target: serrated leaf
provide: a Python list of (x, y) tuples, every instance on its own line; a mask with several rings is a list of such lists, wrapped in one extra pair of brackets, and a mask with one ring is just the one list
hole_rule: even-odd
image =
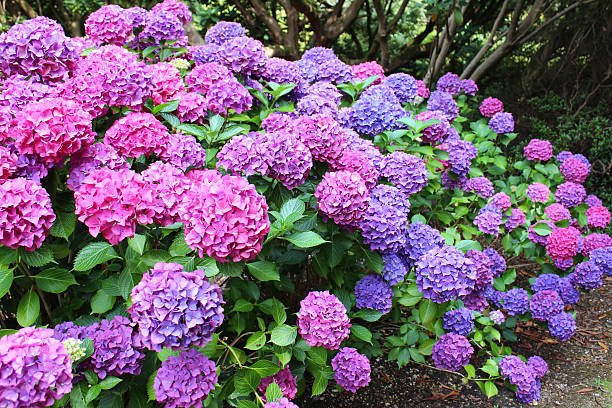
[(280, 276), (276, 268), (275, 263), (267, 261), (257, 261), (255, 262), (247, 263), (247, 267), (250, 273), (257, 279), (261, 281), (280, 281)]
[(162, 118), (166, 120), (172, 127), (177, 128), (181, 123), (177, 116), (174, 115), (169, 113), (162, 112), (161, 114)]
[(46, 292), (55, 293), (60, 293), (66, 290), (69, 286), (78, 284), (70, 271), (60, 268), (50, 268), (40, 272), (40, 273), (34, 276), (38, 288)]
[(287, 313), (286, 312), (285, 307), (280, 301), (273, 297), (272, 302), (272, 314), (274, 321), (278, 324), (282, 324), (286, 321), (287, 317)]
[(249, 337), (246, 342), (245, 348), (251, 350), (258, 350), (262, 348), (265, 344), (266, 340), (266, 337), (265, 332), (261, 331), (260, 332), (256, 332), (249, 336)]
[(280, 387), (276, 382), (271, 382), (266, 389), (265, 395), (266, 397), (266, 401), (269, 402), (276, 401), (283, 397), (283, 395), (282, 391)]
[(56, 217), (54, 224), (50, 227), (50, 235), (68, 240), (70, 236), (74, 230), (76, 223), (76, 216), (74, 212), (55, 211)]
[(311, 360), (315, 363), (320, 366), (325, 366), (327, 363), (327, 350), (321, 347), (312, 347), (307, 353)]
[(242, 395), (248, 395), (256, 391), (260, 381), (261, 377), (254, 371), (246, 369), (242, 369), (234, 377), (234, 384), (236, 391)]
[(327, 389), (328, 383), (329, 380), (325, 377), (321, 375), (319, 375), (315, 377), (312, 388), (312, 396), (319, 395), (323, 393)]
[(0, 298), (7, 294), (11, 287), (14, 278), (14, 274), (13, 269), (15, 268), (8, 268), (4, 265), (0, 265)]
[(87, 271), (98, 265), (115, 258), (119, 258), (114, 248), (108, 242), (93, 242), (84, 247), (77, 255), (74, 264), (74, 270), (79, 271)]
[(297, 198), (295, 198), (288, 201), (283, 204), (280, 210), (281, 219), (286, 220), (289, 216), (293, 214), (298, 214), (300, 217), (304, 213), (305, 209), (305, 205), (303, 201)]
[(376, 310), (370, 309), (362, 309), (355, 313), (355, 317), (360, 318), (364, 320), (369, 322), (373, 322), (378, 320), (382, 317), (382, 313)]
[(297, 335), (297, 331), (295, 327), (289, 326), (284, 324), (279, 326), (272, 330), (271, 337), (271, 342), (279, 346), (287, 346), (292, 344), (295, 340)]
[(48, 264), (54, 261), (53, 251), (46, 245), (43, 244), (41, 247), (32, 252), (28, 251), (23, 251), (23, 259), (28, 265), (36, 267), (40, 267)]
[(356, 337), (368, 343), (372, 344), (372, 334), (370, 330), (363, 326), (355, 324), (353, 324), (350, 329), (351, 333)]
[(465, 252), (469, 250), (475, 250), (479, 251), (483, 250), (479, 242), (471, 240), (462, 240), (455, 244), (455, 247), (460, 250)]
[(160, 249), (154, 249), (144, 253), (140, 258), (143, 263), (149, 267), (153, 267), (156, 263), (161, 262), (165, 262), (169, 260), (171, 256), (168, 252)]
[(121, 382), (123, 380), (120, 378), (109, 376), (102, 380), (101, 380), (99, 384), (102, 389), (107, 390), (111, 389)]
[(139, 254), (142, 255), (144, 251), (146, 243), (147, 240), (145, 236), (140, 234), (135, 234), (133, 238), (128, 238), (128, 243), (129, 247)]
[(271, 376), (277, 373), (280, 369), (279, 365), (267, 360), (258, 360), (252, 365), (247, 368), (256, 372), (261, 378)]
[(304, 231), (295, 233), (287, 237), (281, 237), (290, 242), (296, 246), (300, 248), (309, 248), (314, 247), (330, 241), (324, 240), (320, 235), (313, 231)]
[(134, 286), (133, 276), (129, 269), (124, 269), (119, 276), (118, 282), (120, 290), (120, 294), (125, 300), (129, 299), (131, 292)]
[(10, 265), (16, 262), (17, 256), (17, 251), (14, 249), (9, 248), (4, 246), (0, 246), (0, 265)]
[(490, 398), (498, 394), (498, 390), (495, 384), (491, 381), (486, 381), (484, 387), (485, 393), (488, 398)]
[(110, 310), (113, 306), (115, 302), (115, 297), (107, 294), (104, 290), (100, 289), (96, 293), (91, 300), (91, 305), (92, 313), (99, 314), (104, 313)]
[(85, 402), (88, 404), (97, 398), (102, 390), (100, 386), (96, 384), (89, 388), (85, 397)]
[(169, 248), (170, 255), (175, 256), (184, 256), (188, 254), (193, 251), (187, 244), (185, 241), (185, 236), (184, 232), (180, 232), (175, 238)]
[(16, 317), (19, 324), (23, 327), (31, 326), (35, 322), (39, 315), (40, 311), (40, 300), (37, 293), (32, 288), (22, 297), (18, 305)]

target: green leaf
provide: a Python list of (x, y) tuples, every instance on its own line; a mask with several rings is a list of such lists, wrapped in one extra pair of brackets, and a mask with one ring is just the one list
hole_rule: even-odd
[(98, 385), (93, 385), (88, 391), (85, 398), (85, 402), (88, 404), (90, 403), (97, 398), (102, 390), (102, 388)]
[(319, 395), (323, 393), (327, 388), (329, 380), (325, 377), (323, 375), (319, 374), (319, 375), (315, 377), (312, 388), (312, 396)]
[(280, 301), (273, 297), (272, 302), (272, 315), (274, 320), (278, 325), (282, 324), (286, 321), (287, 317), (287, 312), (286, 314), (285, 306)]
[(455, 246), (458, 249), (465, 252), (469, 250), (475, 250), (479, 251), (483, 250), (479, 242), (471, 240), (463, 240), (458, 242)]
[(427, 324), (433, 322), (436, 316), (437, 308), (436, 304), (432, 301), (428, 299), (424, 299), (421, 303), (419, 307), (419, 318), (423, 324)]
[(418, 348), (419, 352), (424, 355), (427, 356), (432, 354), (432, 348), (436, 341), (435, 339), (428, 339), (420, 343)]
[(156, 401), (156, 398), (154, 386), (154, 381), (157, 374), (157, 370), (156, 370), (148, 377), (146, 386), (148, 401)]
[(493, 377), (495, 377), (499, 375), (498, 365), (492, 358), (488, 359), (484, 366), (480, 368), (480, 369), (488, 374)]
[(260, 332), (256, 332), (249, 336), (246, 343), (245, 348), (251, 350), (258, 350), (262, 348), (265, 344), (266, 342), (266, 337), (265, 332), (261, 331)]
[(17, 258), (17, 250), (6, 247), (0, 245), (0, 265), (9, 265), (15, 263)]
[(278, 365), (268, 360), (258, 360), (252, 365), (247, 369), (253, 370), (259, 374), (262, 378), (265, 377), (271, 376), (277, 373), (281, 369)]
[(312, 361), (316, 364), (320, 366), (325, 366), (327, 363), (327, 350), (321, 347), (312, 347), (307, 353)]
[(516, 274), (516, 270), (514, 269), (512, 269), (508, 271), (502, 277), (505, 284), (508, 285), (512, 284), (515, 280), (517, 275)]
[(40, 311), (40, 301), (38, 296), (32, 287), (21, 299), (18, 305), (16, 318), (19, 324), (23, 327), (31, 326), (35, 322), (39, 315)]
[(14, 277), (13, 268), (8, 268), (4, 265), (0, 265), (0, 298), (7, 294), (12, 284)]
[(535, 231), (538, 235), (543, 236), (547, 236), (551, 234), (552, 230), (550, 226), (545, 223), (539, 223), (533, 226), (532, 227), (533, 231)]
[(354, 315), (355, 317), (360, 318), (364, 320), (369, 322), (373, 322), (379, 320), (381, 316), (382, 318), (382, 313), (376, 310), (370, 309), (361, 309)]
[(147, 240), (145, 236), (140, 234), (135, 234), (133, 238), (128, 238), (128, 243), (129, 247), (133, 249), (136, 252), (141, 255), (144, 253), (145, 246)]
[(355, 324), (353, 325), (352, 325), (350, 329), (352, 334), (356, 337), (368, 343), (372, 344), (372, 334), (370, 330), (365, 327), (360, 325)]
[(241, 369), (234, 377), (234, 383), (236, 391), (242, 395), (246, 396), (253, 392), (257, 392), (256, 391), (261, 379), (261, 377), (254, 371), (246, 369)]
[(469, 364), (464, 367), (464, 368), (467, 374), (468, 374), (468, 378), (474, 378), (475, 376), (475, 368), (473, 365)]
[(180, 232), (175, 238), (170, 246), (169, 251), (171, 256), (184, 256), (188, 254), (193, 251), (185, 242), (185, 236), (184, 232)]
[(329, 241), (324, 240), (320, 235), (315, 232), (311, 231), (304, 231), (295, 233), (287, 237), (283, 237), (281, 238), (287, 240), (296, 246), (300, 248), (308, 248), (320, 245), (324, 243)]
[(49, 268), (34, 276), (37, 285), (42, 291), (53, 293), (60, 293), (66, 290), (69, 286), (78, 284), (70, 271), (60, 268)]
[(23, 258), (27, 265), (36, 267), (40, 267), (45, 265), (54, 261), (53, 251), (46, 245), (44, 245), (32, 252), (26, 251), (23, 252)]
[(109, 376), (102, 380), (99, 384), (102, 389), (107, 390), (111, 389), (114, 387), (122, 381), (122, 379), (120, 378)]
[(74, 230), (76, 222), (76, 216), (74, 212), (59, 211), (55, 211), (56, 217), (54, 224), (50, 227), (50, 235), (68, 240), (70, 236)]
[(104, 313), (110, 310), (113, 306), (115, 302), (115, 297), (108, 295), (103, 289), (99, 289), (96, 293), (91, 300), (91, 305), (92, 313), (99, 314)]
[(236, 301), (236, 302), (232, 310), (232, 312), (248, 312), (252, 311), (254, 307), (252, 303), (242, 298), (241, 298)]
[(149, 267), (153, 267), (156, 263), (161, 262), (166, 262), (171, 258), (170, 254), (166, 251), (159, 249), (154, 249), (144, 253), (140, 258), (143, 263)]
[(166, 120), (172, 127), (176, 128), (181, 125), (180, 121), (177, 116), (173, 115), (174, 114), (166, 113), (162, 112), (161, 114), (162, 118)]
[(173, 112), (177, 109), (179, 104), (179, 100), (174, 100), (169, 102), (168, 102), (155, 106), (152, 113), (155, 115), (158, 113), (169, 113)]
[(118, 285), (120, 289), (120, 294), (125, 300), (129, 299), (131, 292), (134, 286), (134, 282), (132, 274), (129, 269), (125, 268), (119, 276), (118, 281)]
[(409, 351), (410, 355), (413, 360), (417, 362), (424, 363), (425, 361), (423, 354), (421, 354), (418, 350), (414, 348), (410, 348)]
[(297, 335), (297, 331), (295, 327), (292, 327), (284, 324), (278, 326), (272, 330), (271, 337), (271, 342), (279, 346), (287, 346), (292, 344), (295, 340)]
[(280, 209), (280, 213), (283, 221), (293, 214), (296, 214), (300, 216), (304, 213), (305, 209), (305, 205), (303, 201), (297, 198), (294, 198), (284, 203)]
[(78, 383), (73, 386), (70, 395), (70, 408), (86, 408), (87, 406), (83, 392), (86, 388), (86, 385), (83, 383)]
[(279, 281), (280, 279), (280, 275), (276, 269), (276, 265), (272, 262), (266, 261), (255, 261), (257, 262), (248, 263), (247, 267), (250, 273), (257, 279), (261, 281), (272, 281), (270, 280)]
[(375, 252), (362, 248), (362, 255), (365, 263), (367, 267), (377, 273), (381, 273), (383, 268), (383, 263), (381, 255)]
[(74, 270), (79, 271), (87, 271), (98, 265), (115, 258), (119, 258), (114, 248), (108, 242), (93, 242), (84, 247), (77, 255), (74, 264)]
[(486, 396), (489, 398), (490, 398), (498, 394), (498, 390), (495, 384), (491, 381), (486, 381), (484, 387)]
[(278, 400), (284, 396), (280, 387), (276, 382), (271, 382), (266, 389), (265, 395), (266, 397), (266, 401), (270, 402)]
[(240, 408), (258, 408), (258, 405), (254, 402), (250, 400), (242, 399), (241, 399), (237, 401), (237, 407)]

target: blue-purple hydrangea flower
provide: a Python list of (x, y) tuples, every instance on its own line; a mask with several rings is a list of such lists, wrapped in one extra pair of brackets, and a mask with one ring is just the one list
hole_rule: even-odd
[(384, 314), (388, 313), (391, 310), (393, 293), (391, 286), (380, 275), (374, 274), (369, 274), (360, 279), (355, 287), (356, 307), (359, 309), (367, 308), (377, 310)]
[(455, 333), (459, 335), (466, 336), (472, 332), (474, 328), (474, 316), (472, 310), (464, 307), (458, 309), (450, 310), (445, 313), (443, 317), (443, 326), (445, 330)]

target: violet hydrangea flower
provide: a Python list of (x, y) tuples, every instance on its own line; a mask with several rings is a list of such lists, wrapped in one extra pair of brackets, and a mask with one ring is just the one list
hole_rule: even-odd
[(262, 136), (262, 143), (265, 143), (265, 160), (269, 168), (269, 175), (273, 178), (280, 181), (287, 189), (291, 190), (303, 184), (308, 176), (313, 164), (312, 156), (310, 151), (298, 138), (294, 133), (285, 130), (280, 131), (268, 132)]
[(590, 194), (591, 195), (587, 195), (584, 201), (589, 207), (598, 206), (602, 206), (602, 202), (596, 195)]
[[(574, 285), (582, 288), (586, 290), (591, 290), (599, 288), (603, 285), (602, 278), (604, 273), (603, 269), (599, 267), (595, 261), (590, 260), (588, 261), (584, 261), (576, 265), (573, 272), (569, 276), (570, 282)], [(591, 258), (592, 260), (594, 250), (591, 254)]]
[(546, 321), (551, 317), (562, 312), (564, 307), (564, 304), (558, 292), (554, 290), (545, 290), (534, 293), (530, 301), (530, 310), (533, 318), (542, 321)]
[(239, 23), (233, 22), (224, 21), (220, 21), (208, 29), (205, 35), (205, 40), (207, 44), (221, 45), (230, 40), (234, 38), (239, 37), (246, 36), (246, 30)]
[(586, 214), (588, 222), (588, 226), (592, 228), (606, 228), (611, 220), (611, 215), (609, 211), (606, 207), (602, 206), (592, 206), (586, 210)]
[(607, 276), (612, 276), (612, 245), (605, 247), (601, 247), (593, 249), (589, 252), (590, 260), (594, 262)]
[(550, 196), (550, 189), (545, 184), (539, 183), (533, 183), (528, 186), (526, 193), (527, 197), (533, 201), (533, 202), (537, 202), (546, 203)]
[(499, 233), (499, 226), (503, 223), (501, 211), (496, 211), (489, 207), (485, 206), (480, 210), (478, 215), (474, 218), (474, 225), (476, 225), (480, 231), (486, 234), (491, 235), (497, 236)]
[(231, 39), (223, 43), (220, 47), (218, 54), (219, 62), (235, 73), (239, 73), (245, 75), (253, 75), (258, 76), (264, 73), (266, 68), (267, 58), (263, 44), (259, 41), (245, 36), (239, 36)]
[(449, 72), (439, 78), (436, 84), (436, 89), (447, 92), (452, 95), (457, 95), (459, 91), (459, 75)]
[(492, 263), (491, 270), (494, 277), (499, 277), (505, 272), (506, 268), (506, 262), (503, 256), (498, 253), (495, 249), (491, 248), (487, 248), (482, 251), (486, 255), (491, 259)]
[(451, 94), (447, 92), (439, 90), (435, 90), (437, 91), (432, 92), (428, 100), (427, 106), (427, 110), (432, 111), (441, 111), (446, 117), (449, 122), (451, 122), (456, 119), (459, 113), (459, 109)]
[(584, 256), (589, 256), (592, 251), (598, 248), (608, 247), (612, 246), (612, 238), (610, 235), (599, 233), (592, 233), (584, 237), (584, 240), (582, 249), (578, 248)]
[(505, 321), (505, 317), (502, 311), (500, 310), (494, 310), (489, 313), (489, 317), (492, 322), (499, 325), (503, 324)]
[(10, 178), (17, 170), (18, 156), (11, 151), (8, 147), (2, 146), (0, 144), (0, 180), (4, 180)]
[(415, 265), (419, 258), (429, 251), (435, 248), (440, 248), (444, 245), (445, 241), (438, 230), (426, 224), (416, 222), (408, 225), (405, 231), (406, 244), (403, 248), (403, 252), (406, 256), (409, 265), (411, 266)]
[(445, 313), (443, 317), (443, 326), (445, 330), (449, 331), (462, 336), (467, 336), (473, 331), (474, 325), (474, 316), (472, 310), (464, 307), (458, 309), (450, 310)]
[(411, 75), (404, 73), (396, 73), (386, 77), (382, 84), (392, 89), (394, 94), (401, 104), (412, 103), (417, 96), (418, 89), (417, 81)]
[(399, 151), (396, 151), (384, 157), (381, 163), (380, 176), (385, 177), (405, 194), (410, 195), (417, 193), (423, 189), (427, 184), (428, 172), (425, 164), (423, 160), (416, 156)]
[(242, 174), (249, 176), (258, 173), (265, 176), (268, 172), (268, 165), (264, 159), (264, 153), (262, 150), (266, 145), (259, 142), (258, 138), (248, 135), (239, 135), (233, 137), (230, 141), (223, 146), (217, 155), (217, 168), (222, 168), (235, 174)]
[(562, 312), (552, 316), (548, 318), (548, 328), (551, 334), (552, 335), (562, 341), (566, 341), (572, 337), (575, 332), (576, 328), (576, 324), (572, 314), (566, 312)]
[(557, 187), (555, 194), (555, 199), (566, 207), (571, 208), (578, 206), (584, 199), (586, 195), (585, 188), (580, 184), (575, 183), (571, 182), (565, 182)]
[(471, 357), (474, 351), (467, 338), (463, 336), (453, 333), (446, 333), (448, 334), (443, 334), (433, 346), (432, 351), (432, 358), (436, 367), (444, 370), (457, 371), (469, 363)]
[(376, 310), (384, 314), (388, 313), (391, 309), (392, 303), (393, 292), (390, 285), (379, 275), (375, 274), (369, 274), (360, 279), (354, 289), (356, 298), (356, 307), (359, 309), (367, 308)]
[(406, 263), (399, 254), (389, 253), (391, 254), (383, 254), (382, 258), (383, 260), (383, 269), (381, 273), (382, 277), (391, 285), (394, 285), (404, 280), (404, 278), (408, 272), (408, 267)]
[(521, 210), (517, 208), (513, 208), (511, 211), (511, 215), (507, 217), (507, 222), (506, 220), (505, 226), (508, 231), (512, 231), (526, 222), (526, 217), (525, 213)]
[(563, 220), (568, 220), (571, 218), (571, 214), (569, 210), (560, 203), (552, 203), (546, 207), (544, 211), (546, 215), (551, 221), (556, 222)]
[[(348, 125), (358, 133), (372, 137), (377, 134), (386, 130), (394, 130), (400, 127), (398, 120), (407, 115), (399, 101), (393, 94), (392, 90), (384, 85), (378, 85), (370, 88), (369, 91), (374, 90), (370, 93), (364, 92), (355, 104), (350, 108), (348, 118)], [(382, 87), (383, 92), (376, 91), (377, 87)]]
[(494, 192), (494, 188), (490, 180), (485, 177), (475, 177), (467, 180), (465, 187), (465, 191), (473, 191), (478, 195), (484, 198), (488, 198), (492, 196)]
[(327, 291), (312, 291), (300, 303), (300, 309), (297, 315), (298, 332), (306, 341), (310, 346), (315, 347), (321, 346), (327, 349), (332, 350), (338, 349), (342, 341), (349, 337), (351, 324), (344, 306), (337, 297), (331, 294)]
[(415, 119), (419, 121), (426, 122), (430, 120), (436, 120), (437, 122), (423, 129), (421, 139), (425, 143), (435, 144), (446, 138), (449, 133), (451, 127), (443, 112), (439, 111), (425, 111), (415, 116)]
[(366, 211), (360, 222), (360, 226), (364, 242), (373, 250), (383, 253), (395, 253), (399, 251), (404, 247), (406, 240), (404, 233), (409, 206), (409, 202), (406, 195), (396, 188), (388, 185), (379, 185), (372, 190), (370, 196), (370, 201)]
[(141, 42), (141, 46), (160, 46), (168, 42), (182, 39), (186, 37), (186, 34), (183, 25), (177, 16), (172, 12), (164, 10), (160, 10), (156, 12), (150, 12), (147, 16), (144, 28), (138, 36)]
[(524, 148), (524, 152), (523, 156), (527, 158), (527, 160), (538, 161), (546, 161), (553, 157), (552, 144), (547, 140), (535, 139), (531, 139), (528, 144)]
[(192, 21), (192, 16), (190, 11), (188, 5), (177, 0), (165, 0), (153, 6), (151, 10), (152, 13), (157, 13), (161, 11), (165, 11), (170, 13), (176, 17), (182, 24), (186, 24)]
[(514, 131), (514, 119), (512, 113), (503, 112), (499, 112), (494, 115), (490, 120), (488, 125), (491, 130), (498, 134), (511, 133)]
[(563, 175), (566, 182), (583, 183), (586, 179), (589, 173), (589, 165), (574, 156), (565, 160), (560, 166), (560, 170)]
[(215, 114), (223, 115), (227, 115), (230, 109), (237, 113), (242, 113), (250, 108), (253, 100), (251, 95), (245, 87), (233, 77), (215, 83), (207, 90), (206, 97), (207, 109), (211, 111)]
[(468, 95), (475, 96), (479, 89), (475, 81), (474, 81), (470, 79), (464, 79), (459, 81), (459, 90)]
[(364, 181), (359, 174), (351, 171), (342, 170), (334, 172), (327, 172), (317, 187), (314, 194), (317, 199), (317, 205), (321, 213), (333, 220), (336, 224), (349, 229), (357, 227), (362, 216), (368, 207), (369, 197), (369, 191)]
[(124, 158), (120, 156), (112, 146), (102, 143), (94, 143), (83, 148), (77, 152), (71, 155), (70, 162), (70, 170), (69, 177), (67, 181), (67, 187), (74, 191), (78, 190), (81, 184), (91, 171), (104, 167), (115, 170), (129, 169), (129, 165)]
[(503, 308), (507, 311), (510, 316), (516, 316), (525, 313), (529, 308), (529, 297), (527, 291), (521, 288), (513, 288), (504, 294), (503, 299)]
[(498, 208), (503, 211), (507, 211), (510, 208), (511, 204), (511, 200), (509, 196), (505, 193), (504, 192), (500, 192), (493, 195), (490, 200), (490, 204)]
[(449, 162), (451, 171), (459, 176), (465, 176), (470, 172), (472, 160), (477, 157), (477, 149), (471, 142), (462, 140), (449, 141), (447, 150), (449, 154)]
[(205, 167), (206, 157), (206, 151), (197, 141), (194, 136), (180, 133), (175, 134), (170, 134), (168, 138), (168, 143), (158, 156), (162, 161), (169, 163), (182, 170), (185, 171), (190, 167), (198, 168)]
[(311, 116), (302, 116), (293, 121), (292, 128), (302, 142), (311, 152), (313, 160), (326, 162), (332, 166), (336, 165), (346, 147), (347, 142), (343, 130), (335, 120), (328, 115), (320, 114), (316, 114)]
[(339, 385), (346, 390), (355, 393), (360, 388), (364, 387), (369, 384), (371, 369), (369, 360), (365, 355), (358, 353), (355, 348), (344, 347), (339, 352), (331, 361), (332, 368), (334, 371), (334, 378)]

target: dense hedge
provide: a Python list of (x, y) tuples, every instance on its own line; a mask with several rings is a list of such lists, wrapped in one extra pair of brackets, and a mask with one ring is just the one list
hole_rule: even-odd
[[(57, 22), (41, 17), (16, 25), (0, 37), (0, 68), (2, 74), (0, 150), (0, 290), (4, 326), (0, 343), (0, 405), (10, 407), (154, 406), (154, 401), (169, 407), (296, 407), (290, 401), (299, 393), (321, 394), (330, 384), (355, 393), (371, 381), (370, 357), (385, 355), (402, 366), (411, 362), (454, 372), (478, 384), (487, 396), (494, 396), (503, 381), (526, 403), (539, 399), (540, 380), (549, 369), (540, 357), (511, 355), (517, 326), (532, 319), (561, 341), (569, 340), (576, 328), (570, 306), (579, 301), (581, 291), (601, 287), (603, 274), (612, 274), (612, 237), (599, 232), (610, 223), (610, 213), (582, 187), (591, 169), (586, 157), (563, 151), (554, 158), (552, 143), (534, 138), (524, 149), (524, 160), (509, 163), (501, 150), (515, 138), (513, 117), (498, 99), (477, 97), (478, 86), (451, 73), (442, 76), (432, 91), (407, 74), (386, 75), (375, 62), (349, 67), (326, 48), (311, 48), (297, 63), (268, 57), (261, 42), (249, 38), (239, 24), (223, 22), (208, 29), (204, 47), (188, 47), (182, 25), (191, 18), (188, 8), (175, 0), (165, 0), (150, 11), (107, 6), (90, 15), (86, 24), (87, 38), (67, 38)], [(517, 282), (517, 265), (527, 263), (535, 278)], [(385, 337), (376, 327), (397, 327), (395, 334)]]

